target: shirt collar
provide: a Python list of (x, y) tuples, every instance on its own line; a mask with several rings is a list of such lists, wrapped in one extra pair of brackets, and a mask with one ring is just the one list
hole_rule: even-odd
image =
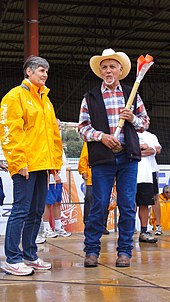
[[(104, 81), (103, 80), (101, 87), (101, 92), (103, 93), (107, 91), (110, 91), (108, 92), (113, 91), (111, 90), (110, 90), (109, 86), (108, 88)], [(120, 84), (120, 82), (115, 88), (114, 92), (115, 91), (121, 91), (122, 93), (122, 88)]]
[(40, 95), (46, 92), (44, 91), (46, 90), (48, 91), (49, 89), (45, 86), (41, 86), (40, 88), (33, 84), (29, 79), (25, 78), (23, 81), (23, 84), (27, 85), (29, 87), (30, 91), (35, 92), (36, 92)]

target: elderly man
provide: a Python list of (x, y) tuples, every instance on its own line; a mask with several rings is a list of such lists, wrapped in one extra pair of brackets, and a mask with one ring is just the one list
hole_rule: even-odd
[(169, 185), (165, 185), (163, 188), (163, 192), (159, 194), (159, 200), (162, 201), (170, 201), (170, 186)]
[[(126, 77), (129, 73), (131, 68), (131, 63), (129, 58), (124, 52), (116, 52), (112, 49), (105, 49), (101, 55), (93, 56), (90, 60), (90, 66), (92, 70), (97, 76), (103, 80), (100, 86), (94, 88), (85, 95), (81, 105), (79, 121), (79, 129), (80, 135), (84, 141), (87, 141), (89, 158), (89, 164), (92, 168), (93, 198), (94, 202), (88, 217), (88, 222), (85, 227), (85, 246), (84, 250), (86, 254), (84, 265), (86, 267), (94, 267), (98, 265), (98, 259), (100, 252), (100, 241), (103, 231), (103, 218), (106, 212), (114, 182), (116, 176), (117, 203), (120, 215), (118, 224), (119, 234), (117, 250), (118, 256), (116, 262), (116, 267), (126, 267), (130, 266), (130, 258), (132, 257), (133, 241), (133, 237), (135, 226), (135, 217), (136, 213), (135, 208), (136, 182), (138, 165), (141, 155), (138, 137), (136, 131), (144, 131), (146, 122), (147, 114), (144, 105), (139, 95), (134, 100), (133, 111), (125, 108), (131, 89), (129, 86), (124, 85), (119, 81)], [(114, 133), (120, 118), (125, 119), (125, 124), (120, 134), (119, 139), (114, 138)], [(122, 149), (119, 153), (115, 151)]]
[[(8, 168), (13, 181), (13, 193), (14, 199), (11, 212), (7, 224), (5, 240), (5, 247), (6, 261), (2, 267), (7, 273), (18, 275), (29, 275), (33, 273), (35, 269), (51, 269), (51, 263), (45, 262), (38, 257), (37, 252), (37, 246), (35, 242), (39, 229), (42, 215), (44, 211), (46, 195), (47, 195), (47, 174), (51, 171), (56, 175), (57, 171), (60, 170), (62, 163), (62, 144), (54, 110), (48, 96), (49, 89), (45, 85), (48, 76), (49, 64), (43, 57), (31, 56), (26, 61), (23, 66), (25, 78), (20, 86), (15, 87), (6, 94), (2, 100), (1, 105), (0, 129), (2, 148), (8, 164)], [(22, 236), (22, 252), (19, 246)]]

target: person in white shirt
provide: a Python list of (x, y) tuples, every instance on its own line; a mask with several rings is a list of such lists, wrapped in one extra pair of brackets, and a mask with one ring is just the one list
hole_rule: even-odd
[(150, 135), (150, 139), (153, 142), (156, 152), (155, 156), (153, 157), (152, 158), (152, 165), (153, 179), (154, 197), (154, 205), (152, 205), (152, 207), (156, 220), (156, 224), (155, 235), (162, 235), (161, 218), (161, 214), (159, 198), (159, 191), (158, 176), (159, 168), (155, 157), (156, 155), (156, 154), (160, 154), (162, 147), (159, 142), (158, 139), (155, 134), (151, 133), (147, 131)]
[[(154, 205), (152, 205), (152, 209), (155, 216), (156, 222), (155, 236), (156, 235), (162, 235), (161, 217), (161, 212), (159, 198), (159, 186), (158, 182), (159, 174), (158, 176), (159, 168), (156, 159), (156, 155), (161, 153), (162, 146), (160, 144), (156, 135), (152, 133), (147, 130), (145, 135), (147, 135), (148, 139), (154, 144), (155, 150), (156, 151), (155, 156), (152, 156), (151, 161), (153, 177), (153, 181), (154, 199)], [(147, 119), (148, 129), (150, 125), (150, 119), (148, 115)]]
[(136, 203), (139, 208), (139, 217), (141, 225), (141, 229), (139, 238), (139, 242), (156, 243), (157, 239), (153, 237), (151, 233), (147, 231), (147, 228), (149, 216), (148, 206), (154, 204), (153, 178), (153, 174), (152, 173), (153, 169), (152, 166), (153, 158), (155, 157), (156, 151), (156, 150), (152, 141), (150, 138), (151, 134), (149, 132), (145, 131), (142, 133), (138, 133), (140, 146), (141, 150), (141, 156), (142, 154), (141, 160), (138, 164), (137, 185)]

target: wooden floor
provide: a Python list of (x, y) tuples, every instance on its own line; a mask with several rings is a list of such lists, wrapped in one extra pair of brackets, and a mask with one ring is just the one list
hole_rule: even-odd
[[(83, 234), (74, 234), (68, 238), (59, 238), (47, 239), (47, 243), (39, 245), (39, 256), (45, 260), (52, 262), (52, 271), (35, 272), (34, 275), (26, 277), (19, 277), (5, 274), (0, 268), (0, 301), (5, 302), (65, 302), (99, 302), (103, 301), (108, 302), (112, 301), (117, 302), (143, 302), (147, 301), (152, 302), (159, 302), (170, 301), (170, 233), (166, 232), (160, 237), (157, 244), (139, 243), (138, 238), (139, 234), (134, 234), (134, 250), (130, 268), (115, 268), (117, 232), (102, 236), (102, 250), (98, 268), (84, 268), (83, 264), (84, 260), (83, 243)], [(5, 260), (3, 248), (4, 237), (0, 236), (0, 259), (1, 263)]]

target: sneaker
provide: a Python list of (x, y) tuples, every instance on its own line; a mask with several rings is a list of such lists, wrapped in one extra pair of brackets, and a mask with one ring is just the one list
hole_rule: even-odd
[(32, 275), (34, 273), (34, 269), (30, 267), (29, 267), (23, 262), (18, 263), (14, 264), (11, 264), (7, 262), (5, 262), (1, 267), (6, 273), (19, 276), (30, 275)]
[(53, 228), (48, 228), (50, 229), (44, 229), (43, 234), (42, 233), (43, 237), (48, 238), (53, 238), (57, 237), (57, 233), (56, 232), (51, 229)]
[(43, 261), (42, 259), (38, 258), (38, 259), (34, 261), (24, 260), (24, 262), (27, 266), (31, 267), (30, 266), (35, 269), (40, 270), (44, 270), (51, 269), (51, 263)]
[(137, 229), (135, 227), (134, 234), (137, 234)]
[(35, 242), (37, 243), (35, 244), (41, 244), (45, 242), (46, 242), (46, 241), (45, 237), (43, 237), (40, 235), (38, 235)]
[(72, 235), (72, 233), (71, 232), (67, 232), (63, 227), (62, 225), (60, 229), (55, 229), (55, 231), (57, 235), (57, 236), (64, 237), (68, 237)]
[(155, 237), (154, 238), (150, 232), (145, 232), (147, 233), (140, 233), (139, 240), (139, 242), (154, 243), (156, 243), (158, 241)]
[(156, 226), (155, 235), (162, 235), (163, 234), (162, 229), (163, 228), (159, 225), (160, 226)]

